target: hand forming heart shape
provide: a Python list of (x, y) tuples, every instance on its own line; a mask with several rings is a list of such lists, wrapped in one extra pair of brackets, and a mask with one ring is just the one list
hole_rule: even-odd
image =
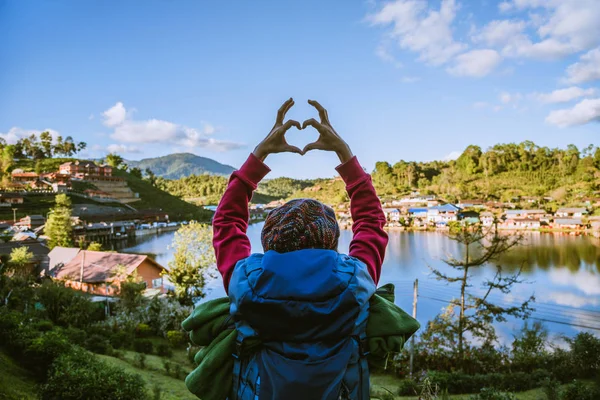
[[(319, 150), (332, 151), (336, 152), (342, 163), (352, 158), (352, 154), (348, 146), (331, 125), (328, 115), (327, 110), (314, 100), (308, 100), (308, 103), (317, 109), (320, 118), (320, 122), (312, 118), (305, 120), (301, 127), (299, 122), (294, 120), (290, 120), (283, 122), (286, 114), (294, 104), (294, 100), (290, 98), (282, 105), (278, 111), (275, 123), (271, 131), (267, 136), (255, 149), (253, 153), (257, 157), (263, 162), (269, 154), (285, 152), (291, 152), (303, 155), (311, 150)], [(307, 144), (302, 150), (295, 146), (288, 144), (285, 138), (285, 133), (293, 126), (300, 130), (304, 129), (310, 125), (320, 133), (318, 139), (314, 142)]]

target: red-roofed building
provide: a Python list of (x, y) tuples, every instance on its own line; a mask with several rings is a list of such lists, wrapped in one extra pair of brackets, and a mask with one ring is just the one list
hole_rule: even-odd
[(120, 283), (128, 277), (135, 273), (148, 289), (159, 289), (162, 293), (166, 292), (163, 283), (162, 273), (166, 269), (149, 257), (145, 255), (80, 250), (70, 260), (66, 259), (61, 263), (55, 264), (51, 274), (56, 279), (64, 280), (67, 285), (75, 289), (98, 295), (113, 296), (118, 294)]

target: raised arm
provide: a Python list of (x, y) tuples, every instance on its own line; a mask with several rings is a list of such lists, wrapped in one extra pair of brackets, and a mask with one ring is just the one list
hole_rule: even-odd
[(372, 184), (370, 175), (364, 171), (346, 143), (332, 127), (326, 110), (317, 101), (309, 100), (309, 103), (319, 111), (320, 122), (313, 119), (305, 120), (302, 127), (313, 126), (319, 133), (319, 138), (313, 143), (309, 144), (304, 148), (304, 152), (316, 149), (336, 152), (342, 164), (336, 168), (341, 177), (345, 181), (351, 204), (351, 212), (353, 220), (353, 238), (351, 242), (349, 254), (363, 261), (367, 266), (374, 281), (378, 283), (388, 240), (387, 233), (383, 230), (386, 220), (378, 197)]
[(255, 149), (240, 169), (232, 173), (226, 190), (218, 206), (213, 219), (213, 245), (216, 257), (217, 267), (223, 278), (225, 290), (228, 291), (229, 282), (236, 263), (250, 255), (250, 242), (246, 234), (249, 217), (248, 205), (254, 191), (259, 183), (270, 170), (263, 162), (269, 154), (283, 152), (293, 152), (303, 154), (300, 149), (287, 143), (284, 136), (287, 130), (293, 126), (300, 128), (300, 124), (296, 121), (290, 120), (283, 122), (286, 113), (293, 106), (294, 102), (291, 98), (282, 105), (278, 112), (275, 124), (269, 134)]

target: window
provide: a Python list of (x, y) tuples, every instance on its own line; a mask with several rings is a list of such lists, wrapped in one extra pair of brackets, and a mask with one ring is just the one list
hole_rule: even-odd
[(163, 285), (163, 279), (161, 278), (157, 278), (152, 280), (152, 287), (155, 288), (162, 287)]

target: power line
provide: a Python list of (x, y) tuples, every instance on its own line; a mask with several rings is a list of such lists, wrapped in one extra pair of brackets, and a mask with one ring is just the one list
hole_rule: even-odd
[[(600, 331), (600, 327), (595, 327), (584, 325), (574, 323), (570, 322), (560, 321), (544, 318), (534, 317), (530, 316), (529, 319), (537, 320), (545, 322), (555, 323), (565, 325), (582, 328), (596, 330)], [(448, 304), (461, 305), (457, 302), (447, 300), (420, 295), (418, 296), (420, 297)]]

